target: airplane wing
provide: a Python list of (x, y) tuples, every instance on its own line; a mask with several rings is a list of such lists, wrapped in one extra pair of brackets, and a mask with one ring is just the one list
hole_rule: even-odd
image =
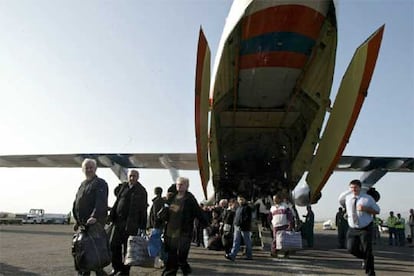
[[(197, 155), (194, 153), (137, 153), (131, 154), (127, 153), (117, 154), (96, 154), (52, 154), (30, 155), (0, 155), (0, 167), (41, 168), (39, 167), (60, 168), (80, 168), (82, 161), (86, 158), (92, 158), (98, 161), (98, 167), (111, 168), (115, 163), (125, 168), (169, 169), (170, 167), (180, 170), (198, 170)], [(333, 169), (336, 171), (348, 172), (355, 171), (365, 172), (378, 169), (388, 172), (414, 172), (414, 157), (389, 157), (367, 156), (341, 156), (336, 167)]]
[(127, 168), (141, 168), (164, 169), (169, 169), (171, 173), (177, 170), (198, 170), (196, 154), (190, 153), (175, 153), (171, 154), (157, 153), (130, 154), (124, 153), (122, 154), (57, 154), (35, 155), (10, 155), (0, 156), (0, 167), (38, 167), (69, 168), (80, 167), (84, 158), (91, 158), (97, 160), (98, 167), (103, 167), (110, 168), (121, 181), (127, 181)]
[(118, 164), (125, 168), (143, 168), (162, 169), (169, 168), (169, 166), (182, 170), (198, 170), (196, 155), (193, 153), (175, 153), (171, 154), (157, 153), (150, 153), (130, 154), (125, 153), (121, 154), (57, 154), (35, 155), (10, 155), (0, 156), (0, 167), (44, 167), (67, 168), (80, 167), (82, 162), (86, 158), (92, 158), (98, 161), (98, 167), (106, 167), (110, 168), (113, 164)]
[(365, 172), (373, 170), (382, 170), (388, 172), (414, 172), (414, 158), (408, 157), (383, 157), (361, 156), (341, 156), (341, 157), (334, 171), (363, 171)]
[(380, 157), (373, 157), (351, 156), (342, 156), (339, 161), (335, 169), (337, 171), (362, 171), (364, 172), (360, 178), (363, 185), (367, 188), (371, 187), (381, 178), (388, 172), (414, 172), (414, 158)]

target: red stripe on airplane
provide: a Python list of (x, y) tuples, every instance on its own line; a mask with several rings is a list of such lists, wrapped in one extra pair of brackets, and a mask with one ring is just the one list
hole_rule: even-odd
[(294, 52), (260, 52), (262, 53), (241, 56), (239, 65), (240, 70), (244, 69), (248, 69), (260, 67), (281, 67), (296, 68), (301, 69), (305, 64), (308, 58), (306, 55)]
[(309, 7), (297, 5), (282, 5), (264, 9), (245, 17), (242, 22), (242, 39), (245, 40), (265, 33), (276, 32), (295, 32), (310, 37), (315, 40), (318, 38), (322, 24), (325, 18), (321, 13)]
[(368, 44), (367, 56), (366, 58), (363, 76), (360, 85), (358, 97), (354, 106), (353, 112), (346, 131), (341, 144), (338, 149), (337, 153), (329, 169), (323, 179), (321, 185), (319, 185), (314, 194), (315, 195), (319, 194), (322, 188), (329, 178), (337, 164), (343, 152), (351, 134), (356, 122), (365, 99), (370, 82), (374, 71), (380, 47), (384, 30), (384, 24), (378, 32), (372, 39)]

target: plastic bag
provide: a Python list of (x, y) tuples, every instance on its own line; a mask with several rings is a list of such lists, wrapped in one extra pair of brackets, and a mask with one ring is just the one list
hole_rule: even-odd
[(150, 257), (155, 257), (159, 255), (162, 246), (161, 233), (161, 229), (154, 228), (152, 231), (148, 241), (148, 252)]
[(129, 236), (127, 243), (127, 250), (124, 263), (126, 265), (133, 266), (150, 267), (154, 267), (154, 258), (150, 257), (148, 251), (148, 241), (147, 237), (143, 236)]

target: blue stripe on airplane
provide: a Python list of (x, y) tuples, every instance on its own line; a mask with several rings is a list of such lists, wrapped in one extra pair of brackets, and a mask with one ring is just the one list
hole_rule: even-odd
[(285, 51), (292, 52), (301, 53), (307, 56), (310, 56), (312, 49), (315, 44), (315, 40), (303, 35), (297, 33), (289, 32), (275, 32), (271, 33), (268, 33), (258, 36), (252, 38), (241, 42), (240, 55), (245, 55), (254, 54), (262, 52)]

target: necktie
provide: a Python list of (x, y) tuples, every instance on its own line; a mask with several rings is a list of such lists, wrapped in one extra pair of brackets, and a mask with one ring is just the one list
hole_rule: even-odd
[(357, 208), (356, 203), (357, 205), (357, 197), (355, 197), (353, 198), (352, 211), (352, 217), (354, 225), (358, 225), (358, 221)]

